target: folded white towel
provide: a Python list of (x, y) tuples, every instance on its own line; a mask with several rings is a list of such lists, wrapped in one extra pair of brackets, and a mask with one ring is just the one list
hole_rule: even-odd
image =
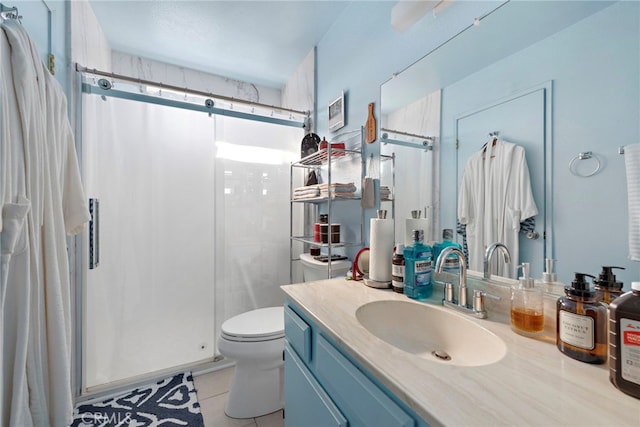
[(321, 191), (320, 196), (323, 197), (327, 197), (331, 196), (333, 198), (353, 198), (354, 196), (354, 192), (333, 192), (329, 193), (328, 191)]
[(353, 182), (349, 182), (351, 183), (333, 183), (329, 186), (330, 185), (326, 183), (322, 184), (319, 184), (319, 187), (322, 191), (323, 189), (327, 189), (330, 187), (335, 191), (345, 190), (346, 191), (353, 191), (357, 190)]
[(629, 226), (629, 259), (636, 261), (640, 261), (640, 144), (627, 145), (624, 149), (624, 154), (626, 170), (627, 182)]
[(319, 188), (317, 184), (312, 185), (306, 186), (296, 188), (292, 191), (297, 192), (305, 192), (311, 190), (319, 190)]
[(320, 191), (318, 188), (308, 188), (310, 189), (302, 190), (295, 190), (293, 194), (295, 196), (310, 195), (308, 194), (318, 195)]
[(294, 200), (311, 199), (320, 197), (321, 196), (319, 192), (315, 193), (299, 194), (294, 194), (292, 197), (293, 201)]

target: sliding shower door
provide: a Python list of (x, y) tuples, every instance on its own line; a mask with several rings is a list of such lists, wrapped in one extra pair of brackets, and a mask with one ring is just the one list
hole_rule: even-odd
[(176, 108), (92, 95), (83, 95), (83, 152), (86, 195), (99, 200), (99, 263), (94, 269), (87, 269), (84, 290), (83, 389), (115, 383), (201, 361), (212, 360), (215, 354), (214, 291), (215, 226), (214, 221), (214, 120), (206, 115)]
[(216, 344), (222, 322), (236, 314), (253, 309), (283, 304), (283, 294), (278, 286), (289, 283), (290, 162), (299, 156), (299, 142), (303, 135), (302, 129), (258, 121), (215, 115), (157, 104), (83, 93), (82, 142), (83, 172), (87, 197), (99, 201), (98, 233), (92, 233), (95, 267), (91, 268), (88, 254), (84, 255), (87, 267), (83, 281), (82, 388), (85, 393), (177, 371), (213, 361), (219, 355)]
[(290, 209), (290, 163), (298, 157), (303, 133), (300, 129), (221, 116), (216, 116), (216, 191), (219, 195), (216, 199), (216, 298), (218, 302), (216, 314), (217, 325), (237, 314), (257, 308), (282, 305), (284, 301), (284, 295), (279, 286), (289, 283), (290, 270), (289, 233)]

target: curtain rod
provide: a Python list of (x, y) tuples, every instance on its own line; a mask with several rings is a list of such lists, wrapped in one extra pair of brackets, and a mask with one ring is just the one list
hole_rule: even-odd
[(254, 106), (304, 115), (308, 117), (310, 116), (310, 111), (302, 111), (271, 105), (229, 97), (177, 86), (132, 77), (88, 68), (75, 63), (75, 68), (77, 72), (84, 72), (134, 83), (149, 85), (171, 90), (209, 97), (226, 101)]
[(405, 136), (414, 137), (428, 140), (432, 140), (435, 138), (432, 136), (427, 136), (416, 134), (401, 131), (383, 128), (380, 128), (381, 132), (385, 132), (397, 134)]

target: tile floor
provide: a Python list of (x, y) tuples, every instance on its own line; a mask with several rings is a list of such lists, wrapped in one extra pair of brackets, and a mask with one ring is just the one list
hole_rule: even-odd
[(198, 376), (194, 376), (194, 382), (204, 421), (206, 427), (284, 427), (283, 411), (281, 410), (271, 414), (251, 419), (236, 419), (225, 416), (224, 408), (234, 370), (234, 366)]

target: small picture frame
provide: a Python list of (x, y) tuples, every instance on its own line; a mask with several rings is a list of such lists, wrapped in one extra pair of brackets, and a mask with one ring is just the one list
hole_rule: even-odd
[(335, 131), (345, 126), (345, 118), (344, 120), (345, 111), (344, 92), (341, 92), (340, 96), (333, 101), (329, 103), (328, 110), (328, 127), (331, 132)]

